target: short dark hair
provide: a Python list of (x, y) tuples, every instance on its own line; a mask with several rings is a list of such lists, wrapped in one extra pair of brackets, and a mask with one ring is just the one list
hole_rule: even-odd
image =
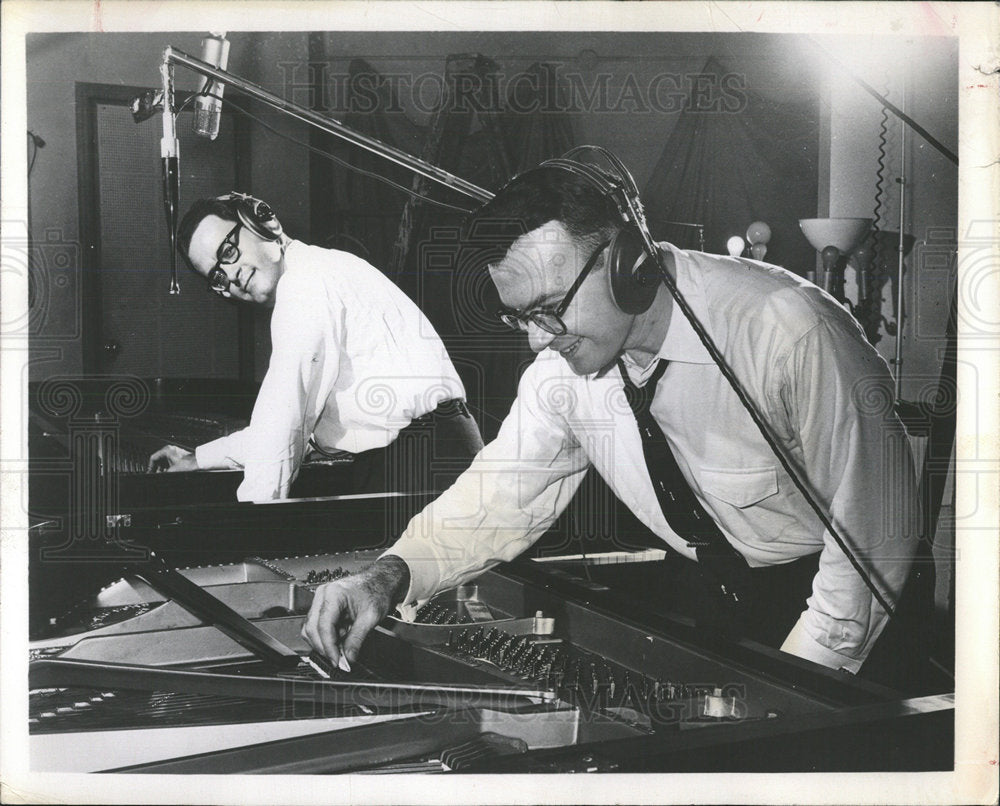
[(489, 201), (467, 218), (463, 230), (463, 250), (473, 263), (483, 266), (502, 258), (518, 238), (553, 220), (561, 222), (573, 237), (588, 245), (595, 245), (621, 229), (623, 222), (615, 202), (588, 180), (564, 168), (545, 166), (528, 170), (514, 178)]
[(216, 198), (204, 198), (194, 202), (183, 217), (178, 228), (177, 239), (177, 248), (191, 270), (195, 270), (189, 256), (189, 250), (194, 231), (203, 220), (211, 215), (217, 216), (221, 219), (235, 223), (239, 219), (232, 204), (228, 201)]

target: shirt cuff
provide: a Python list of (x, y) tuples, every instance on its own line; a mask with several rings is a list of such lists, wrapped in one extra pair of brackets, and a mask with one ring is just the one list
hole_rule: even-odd
[(199, 469), (232, 468), (241, 467), (238, 463), (231, 458), (232, 449), (230, 437), (223, 437), (198, 446), (195, 450), (195, 458)]
[(803, 617), (800, 618), (779, 649), (784, 652), (803, 658), (832, 669), (843, 669), (853, 674), (858, 672), (864, 661), (845, 656), (819, 643), (807, 633), (803, 623)]
[(428, 559), (419, 551), (410, 546), (397, 544), (379, 556), (393, 555), (401, 559), (406, 563), (410, 573), (410, 581), (409, 586), (398, 608), (404, 620), (412, 621), (418, 609), (435, 593), (439, 578), (438, 562), (434, 559)]

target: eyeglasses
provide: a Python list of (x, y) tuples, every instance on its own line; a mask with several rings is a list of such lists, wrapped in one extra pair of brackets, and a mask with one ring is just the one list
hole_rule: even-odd
[(543, 307), (526, 314), (520, 314), (507, 310), (501, 310), (496, 313), (501, 321), (508, 326), (517, 330), (527, 330), (529, 323), (533, 323), (541, 329), (553, 335), (559, 336), (567, 333), (567, 328), (562, 318), (573, 298), (605, 249), (611, 241), (605, 241), (598, 246), (588, 259), (585, 265), (560, 303), (554, 307)]
[(238, 221), (219, 246), (216, 255), (216, 263), (209, 271), (207, 275), (209, 290), (221, 295), (228, 293), (231, 282), (227, 272), (221, 266), (235, 264), (241, 257), (239, 246), (239, 232), (243, 224)]

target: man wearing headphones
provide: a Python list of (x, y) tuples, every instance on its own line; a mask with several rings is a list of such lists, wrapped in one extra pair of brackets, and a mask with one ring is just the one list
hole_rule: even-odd
[[(918, 524), (913, 467), (905, 434), (890, 406), (892, 383), (887, 367), (843, 308), (818, 288), (782, 269), (759, 262), (684, 251), (649, 241), (637, 192), (624, 204), (620, 184), (556, 159), (515, 178), (467, 222), (472, 266), (487, 267), (500, 295), (502, 321), (525, 332), (537, 358), (521, 377), (517, 398), (498, 435), (451, 488), (412, 520), (396, 544), (361, 575), (319, 588), (303, 630), (305, 638), (334, 661), (354, 659), (367, 632), (395, 605), (406, 618), (416, 604), (524, 551), (554, 523), (592, 463), (618, 497), (665, 543), (667, 556), (658, 593), (677, 594), (671, 606), (716, 633), (750, 637), (834, 669), (859, 670), (888, 620), (881, 600), (896, 600), (909, 570)], [(778, 459), (699, 333), (661, 279), (666, 270), (702, 328), (768, 423), (776, 441), (851, 553), (847, 555)]]
[(245, 476), (236, 494), (241, 502), (285, 498), (310, 444), (322, 452), (347, 451), (354, 456), (355, 492), (443, 489), (467, 465), (483, 443), (464, 401), (465, 391), (439, 336), (417, 306), (377, 269), (350, 253), (320, 248), (289, 238), (268, 205), (252, 197), (236, 194), (199, 201), (186, 213), (178, 229), (178, 247), (193, 269), (206, 278), (210, 289), (221, 296), (271, 308), (272, 354), (247, 429), (199, 446), (194, 453), (169, 445), (151, 455), (149, 469), (170, 471), (242, 467)]

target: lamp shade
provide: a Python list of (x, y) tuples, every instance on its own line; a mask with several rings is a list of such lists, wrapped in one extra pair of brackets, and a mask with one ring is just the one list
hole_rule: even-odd
[(842, 253), (848, 253), (866, 236), (872, 226), (873, 220), (869, 218), (817, 218), (799, 220), (799, 224), (806, 238), (818, 252), (829, 246), (834, 246)]

